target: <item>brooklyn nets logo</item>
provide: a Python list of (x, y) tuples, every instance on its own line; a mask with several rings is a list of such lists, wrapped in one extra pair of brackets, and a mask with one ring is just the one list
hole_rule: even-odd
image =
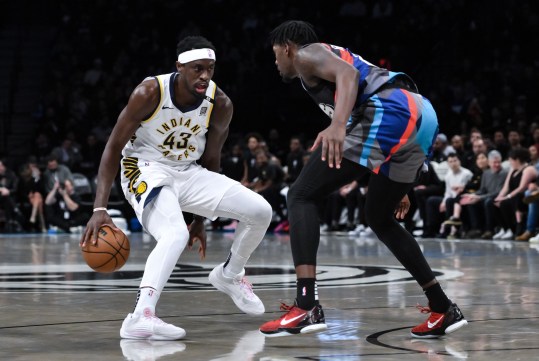
[[(0, 293), (11, 293), (15, 292), (28, 293), (38, 292), (42, 293), (73, 292), (132, 292), (138, 289), (143, 272), (144, 264), (135, 264), (127, 265), (118, 272), (107, 274), (93, 272), (85, 265), (48, 265), (0, 266)], [(317, 265), (317, 280), (319, 288), (338, 287), (350, 287), (415, 282), (408, 272), (403, 268), (387, 266)], [(208, 274), (216, 265), (177, 264), (166, 286), (165, 291), (194, 291), (215, 290), (208, 282)], [(294, 269), (291, 265), (273, 266), (251, 265), (247, 269), (247, 274), (255, 289), (260, 290), (294, 288), (296, 279)], [(462, 272), (443, 270), (434, 270), (437, 279), (449, 279), (461, 276)]]

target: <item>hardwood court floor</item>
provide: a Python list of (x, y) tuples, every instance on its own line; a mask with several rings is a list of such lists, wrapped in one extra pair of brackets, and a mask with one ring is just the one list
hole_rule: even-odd
[(295, 296), (293, 271), (288, 236), (268, 234), (251, 258), (247, 274), (266, 307), (266, 315), (251, 317), (241, 313), (228, 297), (213, 289), (207, 281), (207, 275), (215, 265), (225, 260), (232, 241), (232, 233), (209, 233), (207, 259), (200, 261), (195, 251), (184, 251), (158, 305), (158, 314), (163, 320), (186, 328), (187, 334), (185, 340), (170, 342), (120, 340), (119, 331), (123, 318), (132, 310), (146, 257), (154, 243), (146, 234), (130, 234), (131, 256), (123, 269), (113, 274), (98, 274), (90, 270), (83, 261), (78, 245), (78, 235), (0, 235), (0, 360), (221, 360), (239, 361), (250, 360), (276, 361), (289, 360), (539, 360), (539, 246), (508, 241), (500, 242), (472, 240), (418, 240), (448, 295), (458, 303), (469, 322), (467, 327), (440, 340), (412, 340), (409, 335), (410, 328), (426, 318), (414, 308), (417, 303), (426, 304), (420, 289), (384, 246), (377, 239), (360, 239), (328, 235), (322, 237), (319, 252), (319, 291), (329, 328), (325, 333), (292, 337), (266, 338), (256, 331), (263, 322), (279, 317), (279, 299), (290, 303)]

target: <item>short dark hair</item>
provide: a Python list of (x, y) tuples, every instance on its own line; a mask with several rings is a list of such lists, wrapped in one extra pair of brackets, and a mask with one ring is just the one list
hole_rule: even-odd
[(209, 40), (202, 36), (188, 36), (184, 38), (178, 42), (176, 52), (176, 56), (186, 51), (196, 49), (209, 48), (216, 51), (215, 47)]
[(55, 153), (53, 152), (48, 155), (47, 160), (49, 162), (53, 161), (57, 161), (58, 162), (59, 160), (58, 155)]
[(452, 152), (448, 154), (447, 157), (448, 158), (458, 158), (460, 161), (460, 159), (457, 154), (458, 153)]
[(260, 142), (264, 139), (263, 138), (258, 132), (250, 132), (245, 136), (245, 140), (246, 142), (251, 138), (253, 137), (254, 138), (259, 142)]
[(271, 45), (283, 45), (290, 41), (299, 45), (304, 45), (318, 42), (318, 38), (313, 26), (308, 22), (296, 20), (290, 20), (281, 24), (271, 31), (269, 38)]
[(515, 160), (519, 160), (522, 163), (528, 162), (530, 159), (530, 154), (529, 149), (520, 147), (521, 148), (515, 148), (510, 151), (507, 157)]

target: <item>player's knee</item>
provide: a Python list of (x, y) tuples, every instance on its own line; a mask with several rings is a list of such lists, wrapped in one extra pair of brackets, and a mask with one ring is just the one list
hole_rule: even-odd
[(162, 229), (156, 237), (156, 242), (164, 242), (169, 243), (174, 246), (183, 249), (187, 243), (189, 238), (189, 233), (187, 227), (175, 226), (167, 226)]
[(271, 221), (273, 213), (272, 208), (265, 198), (255, 192), (251, 192), (249, 196), (248, 200), (245, 201), (249, 203), (242, 210), (243, 214), (239, 219), (249, 225), (255, 225), (259, 226), (268, 227)]
[(296, 182), (290, 186), (289, 190), (287, 194), (287, 205), (289, 209), (294, 207), (297, 203), (297, 202), (301, 200), (303, 192), (302, 193), (301, 188)]
[(250, 217), (257, 223), (264, 226), (264, 227), (268, 227), (270, 223), (272, 218), (273, 212), (271, 205), (261, 196), (259, 196), (258, 200), (252, 210)]
[(365, 219), (369, 227), (376, 233), (383, 229), (383, 228), (388, 226), (388, 221), (391, 221), (390, 217), (380, 212), (376, 211), (375, 207), (369, 207), (367, 204), (365, 207)]

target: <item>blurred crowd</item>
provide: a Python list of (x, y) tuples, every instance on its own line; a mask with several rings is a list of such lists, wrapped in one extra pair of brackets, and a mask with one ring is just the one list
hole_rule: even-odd
[[(43, 58), (46, 67), (47, 87), (31, 116), (39, 125), (25, 165), (12, 164), (8, 155), (0, 164), (0, 230), (49, 230), (51, 226), (72, 232), (86, 222), (85, 194), (79, 194), (75, 174), (86, 177), (92, 187), (104, 145), (116, 120), (134, 87), (146, 77), (174, 71), (175, 45), (185, 35), (202, 34), (217, 46), (217, 66), (214, 80), (232, 99), (235, 109), (230, 136), (223, 151), (222, 172), (262, 194), (274, 207), (273, 229), (286, 232), (286, 192), (310, 154), (306, 151), (327, 120), (297, 84), (288, 88), (281, 84), (267, 39), (269, 31), (284, 19), (303, 19), (314, 24), (321, 40), (350, 48), (375, 64), (412, 75), (422, 93), (431, 100), (439, 116), (441, 134), (438, 138), (431, 166), (409, 195), (415, 209), (404, 223), (411, 232), (421, 232), (425, 235), (518, 238), (534, 238), (538, 212), (526, 193), (535, 194), (539, 114), (534, 106), (538, 103), (539, 47), (530, 46), (523, 39), (539, 32), (539, 18), (535, 3), (525, 0), (517, 3), (493, 1), (338, 0), (325, 7), (313, 7), (309, 1), (252, 2), (213, 0), (199, 2), (122, 0), (114, 2), (99, 0), (93, 2), (57, 0), (49, 15), (54, 39)], [(365, 179), (358, 179), (327, 198), (320, 210), (321, 230), (369, 234), (361, 209), (366, 192)]]
[[(530, 129), (528, 138), (513, 130), (507, 134), (497, 130), (492, 136), (474, 128), (467, 134), (455, 134), (450, 139), (443, 133), (438, 134), (427, 172), (423, 173), (408, 194), (411, 204), (410, 212), (402, 222), (403, 227), (418, 236), (435, 237), (537, 241), (539, 221), (539, 127), (536, 123)], [(104, 144), (95, 141), (95, 151), (90, 152), (85, 146), (65, 139), (60, 145), (51, 150), (42, 168), (34, 154), (16, 170), (8, 169), (5, 160), (0, 161), (0, 224), (3, 230), (12, 232), (25, 231), (45, 232), (49, 231), (78, 232), (86, 222), (91, 211), (97, 168)], [(308, 160), (313, 140), (295, 136), (285, 140), (276, 129), (272, 129), (267, 135), (251, 132), (222, 150), (221, 172), (263, 196), (271, 205), (274, 211), (271, 230), (275, 232), (288, 232), (286, 200), (287, 192)], [(368, 188), (368, 179), (356, 179), (330, 195), (319, 206), (318, 214), (322, 232), (337, 232), (357, 236), (371, 236), (372, 232), (366, 223), (363, 207)], [(214, 229), (234, 230), (236, 223), (230, 220), (217, 220), (210, 226)], [(130, 208), (124, 202), (118, 206), (128, 216)], [(116, 182), (114, 195), (121, 199)]]

